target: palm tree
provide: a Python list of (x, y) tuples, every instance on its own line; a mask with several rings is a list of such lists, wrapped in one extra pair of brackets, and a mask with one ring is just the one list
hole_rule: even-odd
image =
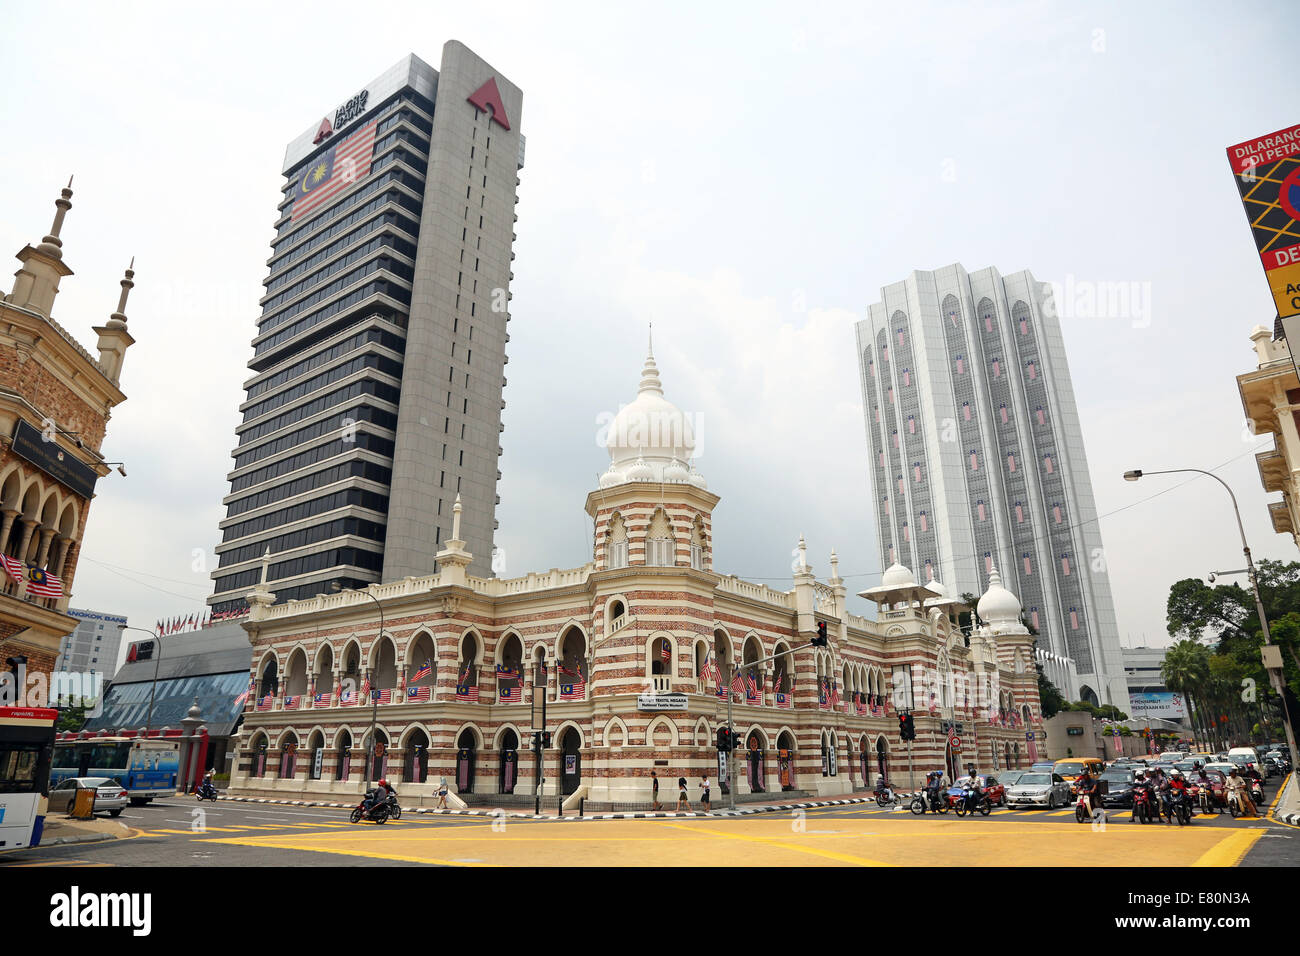
[(1200, 714), (1203, 739), (1209, 739), (1210, 735), (1204, 732), (1206, 728), (1204, 711), (1195, 705), (1205, 699), (1205, 692), (1210, 679), (1209, 656), (1207, 648), (1192, 640), (1186, 639), (1171, 646), (1167, 651), (1161, 669), (1162, 680), (1169, 689), (1182, 693), (1187, 701), (1194, 729), (1197, 725), (1196, 716)]

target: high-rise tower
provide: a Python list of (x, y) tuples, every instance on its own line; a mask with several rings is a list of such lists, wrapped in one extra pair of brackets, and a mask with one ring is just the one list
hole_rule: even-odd
[(217, 611), (244, 607), (242, 597), (260, 580), (262, 555), (270, 551), (268, 582), (279, 600), (310, 597), (337, 582), (346, 587), (434, 572), (436, 554), (451, 531), (452, 501), (462, 496), (461, 536), (476, 557), (470, 573), (490, 575), (499, 454), (516, 190), (524, 155), (521, 90), (459, 42), (447, 42), (439, 70), (409, 55), (289, 142), (283, 169), (285, 180), (238, 436), (211, 603)]
[(992, 267), (970, 274), (957, 264), (932, 272), (914, 272), (905, 280), (886, 287), (856, 329), (882, 568), (896, 562), (915, 568), (918, 581), (938, 579), (953, 593), (983, 593), (994, 565), (1021, 599), (1027, 621), (1039, 632), (1038, 649), (1073, 660), (1078, 686), (1061, 688), (1074, 699), (1091, 695), (1100, 703), (1128, 703), (1119, 639), (1080, 426), (1061, 332), (1049, 291), (1026, 271), (1003, 277)]

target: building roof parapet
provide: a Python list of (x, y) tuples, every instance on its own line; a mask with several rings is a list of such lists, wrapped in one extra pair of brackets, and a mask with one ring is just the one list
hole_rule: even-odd
[(794, 592), (783, 592), (772, 589), (765, 585), (755, 584), (741, 579), (734, 575), (720, 577), (716, 586), (721, 591), (774, 606), (791, 610), (795, 610)]

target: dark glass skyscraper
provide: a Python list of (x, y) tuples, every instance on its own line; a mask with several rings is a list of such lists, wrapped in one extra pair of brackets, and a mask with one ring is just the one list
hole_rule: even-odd
[(501, 417), (517, 173), (523, 162), (522, 92), (460, 43), (445, 45), (440, 71), (409, 55), (296, 138), (286, 149), (283, 189), (237, 443), (211, 603), (217, 611), (244, 607), (242, 596), (260, 580), (262, 555), (270, 550), (268, 582), (279, 600), (311, 597), (337, 581), (346, 587), (435, 572), (434, 556), (450, 533), (453, 501), (463, 498), (462, 535), (475, 558), (471, 573), (490, 574)]

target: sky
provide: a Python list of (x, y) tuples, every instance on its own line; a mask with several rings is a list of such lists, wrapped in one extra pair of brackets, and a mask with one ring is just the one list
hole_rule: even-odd
[[(68, 266), (53, 316), (88, 348), (116, 302), (122, 269), (136, 257), (123, 388), (129, 399), (113, 412), (102, 454), (127, 466), (99, 482), (75, 581), (73, 605), (129, 615), (133, 627), (200, 610), (207, 595), (277, 202), (284, 145), (409, 52), (437, 66), (445, 40), (459, 39), (522, 88), (527, 157), (520, 179), (498, 536), (508, 576), (585, 563), (592, 552), (584, 498), (608, 463), (598, 425), (635, 396), (650, 323), (666, 396), (692, 416), (700, 443), (697, 465), (721, 500), (714, 514), (714, 569), (788, 590), (792, 550), (803, 533), (816, 574), (827, 577), (832, 547), (851, 593), (880, 582), (853, 327), (886, 284), (949, 264), (1031, 272), (1076, 294), (1060, 311), (1122, 641), (1166, 644), (1164, 609), (1170, 583), (1243, 564), (1228, 497), (1212, 479), (1173, 476), (1123, 482), (1125, 469), (1211, 468), (1235, 489), (1255, 557), (1297, 558), (1292, 537), (1273, 533), (1252, 454), (1272, 443), (1247, 431), (1234, 376), (1256, 368), (1249, 332), (1275, 315), (1224, 151), (1227, 146), (1295, 123), (1293, 57), (1286, 40), (1300, 19), (1293, 3), (1181, 4), (673, 4), (403, 4), (223, 5), (220, 17), (200, 5), (49, 3), (10, 9), (0, 70), (8, 148), (0, 152), (0, 246), (15, 251), (46, 234), (59, 188), (76, 175), (63, 240)], [(1088, 310), (1076, 292), (1106, 283), (1134, 292), (1126, 308)]]

